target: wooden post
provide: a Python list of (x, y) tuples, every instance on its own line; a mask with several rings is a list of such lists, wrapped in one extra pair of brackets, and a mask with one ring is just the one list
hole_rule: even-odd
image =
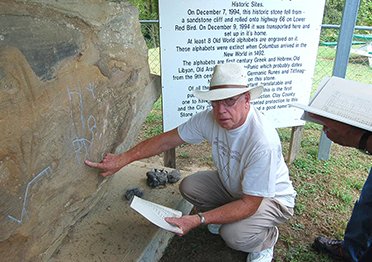
[(165, 167), (174, 168), (175, 170), (176, 166), (176, 157), (175, 148), (169, 150), (164, 152), (164, 165)]
[(294, 161), (298, 152), (300, 148), (302, 135), (303, 131), (303, 126), (295, 126), (297, 127), (292, 127), (291, 139), (290, 142), (288, 156), (287, 163), (290, 164)]

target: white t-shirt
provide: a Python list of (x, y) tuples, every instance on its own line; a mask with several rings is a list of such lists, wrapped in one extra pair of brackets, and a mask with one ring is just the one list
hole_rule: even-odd
[(240, 198), (243, 194), (266, 197), (271, 197), (276, 199), (288, 207), (294, 207), (296, 193), (289, 178), (289, 172), (283, 158), (281, 144), (280, 140), (276, 131), (260, 112), (251, 105), (249, 113), (244, 124), (237, 128), (232, 130), (228, 130), (221, 127), (214, 119), (212, 111), (208, 110), (198, 113), (186, 122), (178, 127), (178, 132), (182, 140), (191, 144), (197, 144), (206, 140), (212, 145), (212, 157), (222, 182), (229, 193), (234, 197)]

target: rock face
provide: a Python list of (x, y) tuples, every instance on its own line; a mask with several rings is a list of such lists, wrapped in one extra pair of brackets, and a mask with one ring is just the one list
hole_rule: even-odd
[(97, 175), (96, 171), (88, 168), (83, 164), (84, 159), (100, 160), (104, 152), (127, 149), (133, 142), (141, 125), (160, 91), (150, 76), (147, 60), (147, 49), (141, 33), (137, 10), (124, 1), (120, 3), (96, 0), (70, 1), (40, 0), (19, 1), (13, 0), (0, 0), (0, 190), (0, 253), (2, 261), (46, 261), (60, 243), (70, 227), (77, 221), (82, 218), (107, 190), (105, 181)]

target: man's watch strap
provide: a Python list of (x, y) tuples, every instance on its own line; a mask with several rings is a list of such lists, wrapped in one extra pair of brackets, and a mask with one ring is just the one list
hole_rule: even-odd
[(205, 218), (203, 214), (203, 213), (200, 212), (196, 214), (199, 216), (201, 224), (204, 225), (206, 222)]
[(368, 152), (367, 147), (367, 143), (369, 138), (372, 134), (372, 132), (367, 131), (365, 132), (364, 132), (360, 139), (358, 149), (359, 149), (364, 152), (366, 152), (371, 153), (369, 152)]

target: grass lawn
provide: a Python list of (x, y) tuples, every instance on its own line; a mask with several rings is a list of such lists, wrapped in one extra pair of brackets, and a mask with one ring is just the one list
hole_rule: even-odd
[[(363, 56), (359, 56), (351, 53), (346, 73), (346, 79), (358, 81), (369, 84), (372, 84), (372, 67), (369, 67), (368, 57)], [(316, 87), (319, 82), (323, 77), (332, 75), (333, 67), (334, 62), (336, 54), (336, 48), (330, 47), (320, 46), (318, 50), (318, 55), (316, 63), (313, 80), (313, 89), (316, 89)]]

